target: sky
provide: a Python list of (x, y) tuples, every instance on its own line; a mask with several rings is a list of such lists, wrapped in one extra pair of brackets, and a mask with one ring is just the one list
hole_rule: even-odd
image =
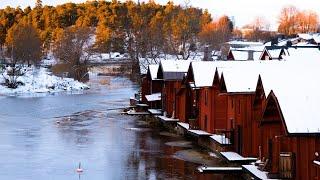
[[(236, 27), (241, 27), (251, 22), (258, 16), (264, 17), (270, 24), (272, 30), (275, 30), (278, 24), (278, 17), (282, 8), (288, 5), (292, 5), (296, 6), (299, 10), (312, 10), (316, 12), (320, 15), (320, 0), (172, 0), (176, 4), (185, 4), (186, 1), (190, 1), (190, 5), (201, 8), (208, 9), (211, 14), (212, 14), (213, 18), (217, 18), (223, 15), (226, 15), (230, 17), (234, 17)], [(27, 6), (34, 6), (36, 0), (0, 0), (0, 8), (5, 8), (6, 6), (10, 6), (14, 7), (19, 6), (23, 8)], [(87, 0), (42, 0), (43, 4), (50, 5), (55, 5), (64, 3), (68, 2), (72, 2), (77, 3), (84, 2)], [(154, 0), (161, 4), (166, 4), (168, 0)], [(140, 0), (140, 2), (145, 1), (149, 1), (147, 0)]]

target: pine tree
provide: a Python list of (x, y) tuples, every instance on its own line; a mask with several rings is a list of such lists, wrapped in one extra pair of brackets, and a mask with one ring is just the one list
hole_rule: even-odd
[(42, 8), (42, 0), (36, 0), (36, 4), (35, 7), (38, 8)]

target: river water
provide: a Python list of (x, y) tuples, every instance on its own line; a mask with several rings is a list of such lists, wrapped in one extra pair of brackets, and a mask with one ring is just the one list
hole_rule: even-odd
[[(199, 175), (195, 170), (199, 164), (204, 163), (211, 165), (220, 165), (225, 163), (214, 157), (210, 157), (206, 151), (200, 149), (187, 140), (173, 134), (164, 132), (159, 129), (150, 128), (138, 117), (120, 115), (118, 110), (112, 110), (129, 105), (128, 100), (139, 87), (127, 78), (117, 77), (94, 77), (88, 82), (92, 89), (83, 92), (71, 93), (27, 95), (11, 97), (5, 96), (0, 96), (0, 180), (65, 180), (144, 179), (236, 179), (235, 177), (224, 175)], [(80, 161), (84, 171), (81, 175), (75, 171)]]

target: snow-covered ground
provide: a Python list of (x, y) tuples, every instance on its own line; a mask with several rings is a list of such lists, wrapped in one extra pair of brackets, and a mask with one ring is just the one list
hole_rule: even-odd
[[(75, 80), (71, 78), (64, 78), (58, 77), (49, 72), (47, 68), (40, 68), (30, 67), (23, 70), (25, 72), (23, 76), (18, 77), (17, 81), (21, 82), (24, 84), (19, 86), (15, 89), (11, 89), (2, 84), (5, 82), (4, 77), (0, 77), (0, 94), (7, 95), (17, 94), (38, 93), (48, 93), (68, 91), (81, 91), (89, 88), (89, 86), (85, 84)], [(7, 77), (6, 71), (2, 74)]]
[(116, 60), (120, 60), (128, 58), (128, 54), (121, 54), (118, 52), (111, 52), (109, 53), (96, 53), (90, 56), (92, 57), (89, 58), (89, 62), (94, 63), (103, 63), (109, 61)]

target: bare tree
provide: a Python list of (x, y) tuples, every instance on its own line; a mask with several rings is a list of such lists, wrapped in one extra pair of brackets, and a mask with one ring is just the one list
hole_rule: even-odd
[(270, 23), (265, 19), (266, 18), (262, 16), (258, 16), (256, 17), (255, 17), (253, 21), (249, 26), (251, 26), (253, 29), (264, 30), (268, 31), (270, 28)]
[(270, 23), (263, 17), (259, 16), (258, 17), (254, 17), (256, 18), (249, 24), (243, 27), (250, 29), (250, 31), (249, 31), (244, 34), (244, 38), (251, 41), (269, 41), (272, 39), (273, 33), (269, 31), (270, 27)]
[(55, 43), (53, 52), (55, 57), (60, 60), (60, 62), (66, 65), (70, 68), (68, 69), (69, 73), (69, 76), (74, 78), (78, 80), (83, 80), (87, 73), (87, 64), (89, 60), (93, 53), (93, 47), (92, 34), (95, 32), (91, 28), (87, 27), (74, 27), (74, 26), (65, 29), (58, 37)]

